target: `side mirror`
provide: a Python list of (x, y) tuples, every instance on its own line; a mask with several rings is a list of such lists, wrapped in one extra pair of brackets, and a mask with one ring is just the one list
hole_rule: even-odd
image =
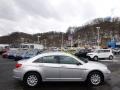
[(76, 65), (83, 65), (80, 63), (76, 63)]

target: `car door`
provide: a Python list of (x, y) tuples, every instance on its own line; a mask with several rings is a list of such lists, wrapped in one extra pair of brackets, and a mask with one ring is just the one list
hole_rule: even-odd
[(99, 58), (104, 58), (105, 54), (104, 56), (104, 51), (103, 50), (99, 50), (97, 51), (98, 57)]
[(110, 50), (104, 50), (104, 56), (105, 58), (109, 58), (110, 54)]
[(56, 56), (51, 55), (49, 56), (45, 56), (40, 58), (41, 60), (41, 64), (40, 62), (39, 67), (41, 71), (39, 71), (43, 73), (41, 73), (42, 75), (42, 77), (44, 81), (59, 81), (60, 77), (59, 71), (60, 65), (58, 63), (58, 59), (57, 61)]
[(75, 59), (69, 56), (60, 56), (60, 62), (59, 62), (61, 66), (60, 69), (60, 73), (61, 81), (82, 81), (82, 80), (84, 76), (84, 67), (83, 69), (81, 64), (80, 66), (80, 62), (79, 62)]

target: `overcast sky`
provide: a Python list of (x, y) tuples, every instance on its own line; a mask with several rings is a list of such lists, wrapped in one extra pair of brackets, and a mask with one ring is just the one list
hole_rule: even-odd
[(12, 32), (18, 31), (32, 34), (37, 33), (52, 31), (60, 31), (65, 32), (69, 26), (79, 26), (83, 25), (87, 22), (91, 21), (93, 19), (101, 17), (114, 16), (120, 16), (120, 0), (0, 0), (0, 36), (2, 35), (6, 35)]

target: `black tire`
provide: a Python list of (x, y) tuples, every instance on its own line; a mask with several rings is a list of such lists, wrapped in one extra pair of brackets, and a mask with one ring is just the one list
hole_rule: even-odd
[(113, 60), (113, 56), (111, 54), (109, 57), (109, 60)]
[[(35, 72), (27, 72), (29, 73), (25, 74), (23, 81), (26, 86), (31, 87), (35, 87), (39, 85), (41, 81), (41, 78), (39, 74)], [(31, 81), (32, 80), (34, 81)]]
[[(101, 85), (104, 81), (104, 77), (102, 73), (97, 71), (96, 71), (89, 73), (89, 74), (87, 78), (87, 81), (88, 85), (97, 86)], [(95, 75), (97, 77), (98, 77), (95, 81), (94, 79)]]
[(98, 61), (98, 56), (94, 56), (93, 60)]
[(14, 61), (20, 61), (18, 59), (14, 59)]
[(118, 56), (120, 53), (120, 52), (118, 52)]

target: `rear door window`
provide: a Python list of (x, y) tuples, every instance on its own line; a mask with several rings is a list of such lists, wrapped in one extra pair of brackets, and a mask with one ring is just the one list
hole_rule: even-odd
[(60, 63), (61, 64), (75, 64), (79, 63), (77, 60), (71, 57), (67, 56), (61, 56), (59, 57)]
[(43, 57), (42, 57), (34, 61), (34, 62), (43, 63), (58, 63), (58, 61), (59, 61), (57, 57), (59, 56), (45, 56)]

